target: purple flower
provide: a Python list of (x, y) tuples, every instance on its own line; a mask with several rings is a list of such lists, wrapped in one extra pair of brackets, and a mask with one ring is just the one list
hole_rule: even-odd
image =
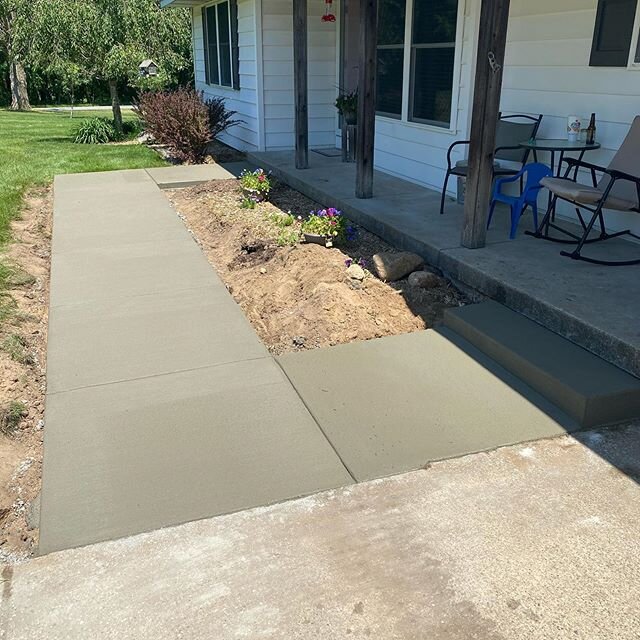
[(364, 269), (367, 267), (367, 263), (365, 259), (364, 258), (360, 258), (358, 261), (358, 265), (362, 268)]
[(346, 261), (345, 259), (345, 264), (348, 269), (353, 263), (353, 260), (351, 259), (347, 259)]

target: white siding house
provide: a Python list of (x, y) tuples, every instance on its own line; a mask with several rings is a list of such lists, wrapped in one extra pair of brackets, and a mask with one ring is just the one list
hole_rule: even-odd
[[(568, 116), (597, 114), (597, 138), (603, 148), (584, 159), (606, 165), (626, 135), (634, 116), (640, 113), (640, 64), (635, 63), (640, 10), (638, 0), (511, 0), (501, 107), (503, 113), (544, 114), (538, 138), (564, 138)], [(478, 29), (480, 0), (385, 0), (392, 5), (391, 17), (402, 7), (404, 25), (397, 44), (388, 46), (402, 52), (402, 63), (398, 62), (402, 83), (402, 96), (397, 92), (398, 113), (376, 117), (375, 167), (440, 191), (444, 179), (447, 149), (452, 142), (469, 137)], [(243, 150), (264, 151), (294, 149), (294, 137), (292, 0), (237, 0), (239, 88), (230, 88), (206, 82), (202, 8), (231, 0), (164, 0), (165, 5), (189, 5), (193, 11), (195, 72), (197, 87), (209, 95), (225, 96), (229, 108), (237, 110), (243, 123), (224, 134), (224, 142)], [(321, 22), (325, 0), (308, 0), (309, 23), (309, 142), (311, 148), (339, 146), (339, 122), (334, 105), (340, 83), (355, 73), (347, 51), (357, 51), (354, 28), (349, 26), (340, 0), (333, 0), (332, 9), (337, 22)], [(416, 8), (425, 7), (424, 16), (437, 4), (456, 17), (451, 19), (452, 47), (450, 93), (439, 91), (450, 103), (450, 121), (434, 123), (412, 116), (416, 58), (423, 43), (416, 46)], [(615, 67), (590, 65), (598, 12), (607, 10), (609, 3), (614, 13), (621, 7), (633, 17), (628, 21), (632, 41), (625, 44), (629, 60)], [(611, 227), (630, 226), (640, 232), (636, 214), (611, 213)], [(419, 81), (429, 83), (428, 74), (419, 77)], [(463, 159), (464, 147), (454, 159)], [(603, 34), (603, 49), (610, 45)], [(434, 64), (424, 68), (433, 72)]]

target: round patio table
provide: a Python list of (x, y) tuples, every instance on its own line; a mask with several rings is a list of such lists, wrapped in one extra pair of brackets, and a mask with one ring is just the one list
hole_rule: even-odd
[[(520, 147), (534, 151), (534, 157), (537, 161), (537, 152), (544, 151), (550, 153), (550, 165), (554, 176), (560, 177), (565, 153), (570, 151), (579, 152), (578, 160), (582, 160), (583, 156), (587, 151), (599, 149), (601, 145), (596, 142), (589, 144), (583, 141), (570, 141), (566, 139), (535, 139), (519, 143)], [(556, 168), (556, 153), (559, 153), (559, 161)]]
[[(550, 167), (554, 176), (561, 177), (562, 165), (564, 158), (566, 152), (579, 152), (578, 159), (580, 162), (587, 151), (599, 149), (601, 145), (596, 142), (589, 144), (584, 141), (570, 141), (566, 139), (534, 139), (519, 143), (519, 146), (533, 151), (535, 161), (538, 161), (537, 156), (538, 152), (550, 152)], [(552, 195), (550, 191), (547, 205), (551, 207)], [(578, 167), (575, 167), (574, 179), (577, 178)], [(556, 168), (556, 153), (559, 153), (559, 160)], [(555, 219), (555, 210), (552, 215), (552, 219)]]

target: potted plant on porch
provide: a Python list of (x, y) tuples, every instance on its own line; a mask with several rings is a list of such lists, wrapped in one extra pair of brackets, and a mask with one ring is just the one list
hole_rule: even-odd
[(350, 92), (346, 92), (341, 90), (336, 100), (335, 105), (340, 114), (342, 115), (347, 125), (355, 125), (357, 121), (358, 90), (356, 89)]

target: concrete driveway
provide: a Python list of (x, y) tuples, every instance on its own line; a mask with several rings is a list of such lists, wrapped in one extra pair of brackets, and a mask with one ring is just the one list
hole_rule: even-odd
[(374, 638), (378, 640), (637, 640), (640, 627), (640, 488), (640, 424), (629, 428), (563, 437), (432, 464), (428, 469), (338, 489), (295, 501), (187, 524), (126, 539), (56, 553), (4, 570), (0, 624), (0, 637), (7, 640), (145, 640), (206, 639), (343, 640)]

